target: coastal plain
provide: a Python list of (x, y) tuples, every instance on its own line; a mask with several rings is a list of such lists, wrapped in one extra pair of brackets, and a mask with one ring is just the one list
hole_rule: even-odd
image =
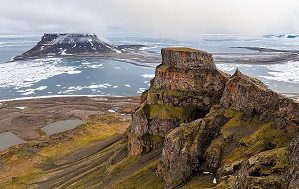
[[(125, 145), (121, 141), (126, 130), (129, 126), (131, 121), (131, 114), (139, 103), (139, 97), (80, 96), (75, 97), (57, 97), (7, 101), (1, 102), (0, 110), (1, 124), (1, 132), (11, 132), (27, 142), (25, 143), (13, 146), (0, 152), (0, 184), (1, 188), (34, 188), (38, 186), (41, 188), (49, 188), (57, 185), (56, 181), (62, 185), (70, 183), (77, 183), (77, 179), (81, 177), (80, 182), (87, 183), (92, 186), (94, 182), (103, 177), (92, 178), (92, 183), (89, 183), (89, 177), (84, 181), (81, 179), (87, 175), (98, 175), (93, 171), (97, 172), (102, 170), (109, 157), (113, 155), (113, 151)], [(87, 123), (74, 129), (48, 136), (40, 129), (47, 124), (62, 120), (71, 120), (74, 119), (80, 119)]]

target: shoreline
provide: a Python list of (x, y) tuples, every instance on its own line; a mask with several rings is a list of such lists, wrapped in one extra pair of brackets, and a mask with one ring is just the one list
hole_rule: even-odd
[[(230, 63), (243, 64), (278, 64), (285, 63), (291, 61), (299, 61), (299, 51), (291, 50), (283, 50), (259, 47), (229, 47), (235, 49), (246, 49), (252, 51), (252, 53), (239, 53), (235, 52), (229, 53), (213, 53), (213, 57), (216, 64)], [(129, 63), (138, 66), (151, 67), (155, 67), (160, 64), (162, 60), (159, 53), (145, 54), (143, 53), (150, 53), (149, 51), (137, 51), (122, 53), (102, 53), (98, 54), (94, 53), (88, 54), (70, 54), (42, 56), (29, 57), (25, 57), (17, 59), (12, 58), (12, 60), (7, 61), (4, 63), (12, 62), (33, 60), (36, 59), (59, 58), (101, 58), (109, 60), (112, 60)]]
[(298, 102), (299, 102), (299, 93), (279, 93), (286, 96), (287, 96), (287, 97), (292, 99)]
[(75, 97), (121, 97), (119, 98), (124, 97), (136, 97), (134, 96), (119, 96), (115, 95), (117, 96), (107, 95), (51, 95), (47, 96), (41, 96), (29, 97), (25, 97), (10, 99), (6, 99), (0, 100), (0, 102), (4, 102), (19, 101), (28, 100), (41, 99), (54, 98), (58, 98), (62, 97), (60, 98)]
[[(38, 99), (63, 98), (70, 98), (83, 97), (87, 97), (94, 98), (99, 97), (116, 98), (135, 98), (141, 96), (141, 94), (139, 95), (134, 96), (130, 95), (128, 96), (110, 95), (53, 95), (43, 96), (25, 97), (9, 99), (0, 99), (0, 103), (5, 102), (18, 101), (33, 100)], [(294, 98), (298, 100), (299, 100), (299, 93), (295, 92), (295, 93), (290, 92), (282, 93), (274, 91), (275, 92), (286, 96), (289, 98)], [(0, 106), (1, 108), (1, 103)]]
[(143, 53), (134, 53), (128, 52), (130, 53), (112, 53), (92, 54), (74, 54), (54, 55), (44, 56), (30, 57), (26, 57), (15, 60), (13, 56), (12, 60), (10, 60), (5, 62), (5, 63), (22, 61), (26, 61), (38, 59), (57, 58), (101, 58), (111, 60), (119, 61), (128, 63), (139, 66), (152, 67), (156, 67), (157, 65), (155, 64), (160, 64), (162, 59), (158, 56), (148, 55), (147, 56), (142, 54)]

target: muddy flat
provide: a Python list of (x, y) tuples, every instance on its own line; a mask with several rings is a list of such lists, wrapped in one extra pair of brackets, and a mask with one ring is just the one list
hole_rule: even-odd
[(5, 101), (0, 103), (0, 133), (7, 132), (12, 132), (22, 139), (28, 141), (37, 140), (45, 134), (41, 129), (43, 127), (48, 124), (53, 122), (71, 119), (79, 119), (83, 121), (87, 120), (88, 116), (95, 114), (104, 114), (110, 112), (117, 112), (121, 114), (129, 114), (133, 107), (137, 106), (139, 103), (138, 97), (121, 97), (99, 96), (94, 96), (90, 97), (86, 96), (73, 97), (62, 97), (42, 98), (21, 100)]

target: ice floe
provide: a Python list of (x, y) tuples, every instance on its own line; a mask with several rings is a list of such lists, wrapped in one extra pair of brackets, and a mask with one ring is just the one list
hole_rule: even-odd
[(143, 93), (146, 89), (147, 88), (138, 88), (140, 89), (136, 92), (139, 94)]
[(21, 95), (27, 96), (28, 95), (35, 94), (35, 91), (41, 91), (47, 88), (47, 86), (41, 86), (37, 88), (33, 88), (24, 90), (19, 90), (16, 92), (21, 93)]
[(77, 74), (82, 72), (78, 70), (77, 72), (76, 67), (70, 66), (66, 66), (60, 65), (61, 59), (54, 58), (56, 59), (40, 60), (41, 59), (28, 61), (10, 62), (1, 64), (0, 69), (1, 76), (0, 79), (0, 88), (8, 88), (12, 87), (18, 89), (24, 87), (29, 87), (42, 80), (44, 80), (57, 75), (64, 74)]
[(291, 83), (299, 83), (299, 62), (287, 62), (289, 63), (281, 64), (265, 65), (270, 71), (267, 73), (271, 75), (269, 76), (260, 76), (269, 80), (273, 80), (286, 82)]
[[(289, 62), (277, 64), (261, 64), (257, 65), (243, 64), (234, 64), (230, 63), (222, 64), (217, 64), (217, 67), (221, 70), (225, 72), (228, 72), (233, 73), (233, 71), (237, 68), (241, 69), (241, 73), (243, 69), (247, 69), (251, 73), (244, 73), (246, 74), (255, 77), (262, 80), (266, 83), (269, 83), (269, 80), (276, 81), (280, 81), (284, 82), (291, 83), (299, 84), (299, 62), (291, 61)], [(259, 73), (259, 75), (255, 75), (258, 71), (264, 73)]]
[(141, 75), (142, 77), (147, 78), (154, 78), (155, 74), (145, 74)]

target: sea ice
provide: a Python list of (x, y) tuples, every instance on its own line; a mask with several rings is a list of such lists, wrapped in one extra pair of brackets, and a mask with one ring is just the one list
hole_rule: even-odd
[(270, 71), (267, 73), (271, 75), (272, 76), (259, 76), (270, 80), (281, 81), (290, 83), (294, 83), (299, 84), (299, 62), (290, 62), (283, 64), (279, 64), (265, 65)]
[(70, 74), (77, 74), (82, 72), (80, 71), (76, 71), (76, 67), (70, 66), (62, 66), (60, 63), (62, 59), (56, 58), (50, 59), (41, 59), (26, 61), (10, 62), (1, 64), (0, 71), (1, 75), (0, 80), (0, 88), (8, 88), (12, 87), (18, 89), (25, 87), (29, 87), (38, 82), (49, 78), (58, 75), (65, 73)]
[(142, 77), (147, 78), (154, 78), (155, 74), (145, 74), (141, 75)]
[(140, 89), (136, 92), (140, 94), (142, 93), (147, 89), (145, 88), (138, 88)]

